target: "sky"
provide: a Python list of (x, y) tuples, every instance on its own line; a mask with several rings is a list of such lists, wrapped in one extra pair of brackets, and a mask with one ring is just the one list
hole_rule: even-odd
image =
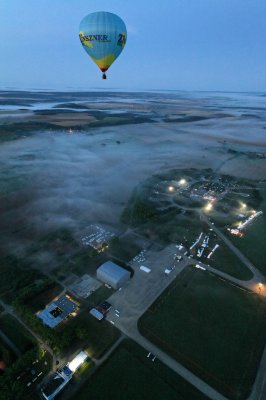
[[(194, 90), (227, 91), (266, 91), (266, 0), (260, 0), (88, 0), (0, 0), (0, 88), (80, 90), (100, 89), (139, 90)], [(118, 14), (126, 24), (128, 32), (128, 39), (125, 49), (108, 72), (108, 79), (103, 81), (99, 70), (83, 50), (78, 37), (80, 20), (86, 15), (96, 11), (108, 11)]]

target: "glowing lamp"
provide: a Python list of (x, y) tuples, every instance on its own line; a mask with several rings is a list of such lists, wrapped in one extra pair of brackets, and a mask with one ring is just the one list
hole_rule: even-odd
[(86, 353), (82, 351), (68, 364), (68, 368), (74, 373), (84, 362), (88, 357)]

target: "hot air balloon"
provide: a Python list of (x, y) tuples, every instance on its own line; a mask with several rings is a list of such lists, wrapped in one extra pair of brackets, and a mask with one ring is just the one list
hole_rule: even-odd
[(106, 75), (105, 73), (120, 54), (125, 46), (127, 38), (127, 33), (125, 24), (120, 17), (112, 13), (101, 11), (103, 12), (95, 12), (88, 15), (83, 18), (80, 24), (80, 29), (79, 38), (84, 49), (90, 57), (97, 65), (103, 73), (102, 78), (106, 80)]

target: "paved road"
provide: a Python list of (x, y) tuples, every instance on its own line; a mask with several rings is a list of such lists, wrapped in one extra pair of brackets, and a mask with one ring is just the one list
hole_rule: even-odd
[(155, 354), (164, 363), (213, 400), (223, 400), (227, 399), (180, 364), (141, 335), (137, 328), (137, 322), (139, 318), (150, 306), (185, 267), (191, 264), (191, 260), (185, 257), (181, 262), (175, 264), (175, 267), (167, 277), (164, 273), (165, 266), (171, 266), (173, 263), (173, 255), (178, 252), (175, 245), (171, 245), (147, 258), (143, 264), (152, 269), (151, 273), (146, 273), (140, 270), (138, 264), (133, 265), (134, 271), (134, 278), (127, 283), (121, 290), (114, 293), (108, 300), (112, 304), (112, 308), (107, 316), (107, 320), (112, 323), (125, 334), (131, 338), (143, 347)]
[(198, 211), (201, 219), (202, 220), (209, 225), (209, 227), (213, 229), (213, 230), (226, 244), (242, 262), (246, 267), (250, 269), (251, 273), (252, 272), (259, 282), (260, 280), (266, 282), (265, 278), (261, 273), (250, 261), (231, 241), (227, 238), (227, 236), (222, 233), (219, 228), (212, 224), (208, 217), (200, 211)]
[(21, 325), (23, 325), (26, 330), (36, 339), (40, 346), (48, 352), (49, 352), (52, 357), (53, 361), (53, 370), (57, 369), (56, 368), (56, 359), (54, 354), (52, 350), (47, 344), (43, 342), (41, 338), (32, 330), (28, 326), (13, 310), (13, 308), (5, 303), (1, 300), (0, 299), (0, 303), (6, 312), (13, 316)]
[(124, 332), (125, 333), (136, 342), (147, 350), (147, 352), (151, 352), (161, 361), (178, 374), (195, 387), (200, 391), (213, 400), (229, 400), (218, 392), (187, 369), (163, 351), (149, 341), (140, 334), (136, 326), (133, 329), (132, 325), (129, 332), (126, 328)]
[(251, 291), (257, 293), (258, 295), (262, 293), (258, 290), (258, 283), (255, 277), (248, 281), (243, 281), (239, 279), (235, 278), (228, 274), (223, 272), (200, 261), (196, 260), (192, 258), (191, 260), (190, 258), (190, 263), (195, 265), (198, 264), (203, 267), (208, 271), (218, 276), (222, 280), (226, 281), (232, 285), (237, 287), (242, 290), (245, 290), (249, 292)]
[(266, 396), (266, 345), (264, 349), (264, 350), (256, 378), (252, 391), (251, 395), (249, 396), (248, 400), (265, 400)]
[[(116, 292), (108, 299), (113, 307), (107, 316), (107, 320), (112, 323), (125, 334), (134, 340), (143, 347), (155, 354), (163, 362), (203, 393), (213, 400), (225, 400), (225, 397), (184, 367), (141, 335), (137, 328), (137, 322), (139, 318), (150, 306), (183, 269), (192, 264), (199, 264), (205, 267), (209, 271), (217, 275), (222, 279), (225, 280), (243, 290), (250, 289), (250, 281), (242, 281), (232, 277), (231, 276), (197, 261), (192, 258), (190, 259), (183, 255), (183, 260), (177, 264), (171, 273), (167, 277), (163, 272), (164, 268), (167, 264), (167, 257), (169, 260), (168, 265), (170, 266), (173, 261), (173, 254), (178, 252), (175, 246), (169, 246), (163, 250), (156, 253), (153, 259), (149, 258), (142, 263), (146, 266), (151, 268), (152, 272), (148, 274), (139, 270), (139, 265), (134, 265), (134, 278), (127, 283), (121, 290)], [(255, 396), (259, 393), (263, 393), (263, 388), (265, 381), (262, 382), (264, 375), (265, 367), (262, 362), (259, 369), (259, 374), (261, 377), (254, 388), (254, 396), (249, 400), (257, 400)], [(262, 396), (259, 400), (264, 400)]]
[[(89, 377), (91, 375), (110, 357), (113, 352), (120, 344), (125, 338), (125, 334), (121, 334), (119, 338), (107, 352), (100, 359), (96, 359), (92, 357), (89, 357), (94, 361), (95, 365), (92, 370), (91, 368), (86, 375), (82, 377), (79, 381), (75, 383), (75, 385), (70, 386), (70, 385), (64, 389), (64, 394), (63, 396), (64, 400), (74, 399), (75, 394), (79, 391), (82, 386), (86, 381)], [(74, 354), (73, 357), (75, 356)]]
[[(192, 259), (185, 258), (180, 262), (175, 264), (173, 271), (167, 276), (163, 272), (166, 267), (173, 265), (173, 254), (178, 252), (174, 245), (170, 246), (157, 252), (153, 253), (153, 257), (144, 261), (144, 265), (151, 268), (152, 272), (148, 274), (139, 270), (139, 265), (133, 266), (135, 271), (134, 278), (127, 283), (123, 288), (112, 295), (109, 299), (113, 308), (106, 318), (111, 322), (125, 334), (134, 340), (143, 347), (155, 354), (159, 359), (203, 393), (213, 400), (225, 400), (227, 399), (156, 346), (150, 342), (140, 334), (137, 328), (137, 322), (139, 318), (159, 296), (184, 268), (190, 264), (201, 264), (208, 270), (236, 285), (253, 290), (258, 282), (266, 283), (265, 278), (255, 267), (230, 241), (222, 232), (212, 224), (205, 215), (200, 213), (202, 218), (252, 272), (255, 277), (249, 281), (242, 281), (222, 272), (197, 261)], [(264, 400), (264, 395), (266, 388), (266, 378), (265, 374), (266, 366), (266, 348), (265, 350), (253, 390), (249, 400)], [(0, 303), (6, 311), (19, 321), (36, 339), (42, 347), (46, 349), (53, 357), (53, 371), (57, 368), (55, 356), (51, 348), (44, 343), (23, 321), (13, 310), (12, 308), (0, 300)], [(100, 360), (93, 359), (96, 368), (103, 363), (120, 343), (124, 337), (123, 335)], [(74, 386), (74, 393), (71, 388), (71, 393), (67, 398), (73, 398), (73, 394), (78, 390), (83, 381), (79, 384)], [(64, 289), (63, 293), (67, 290), (67, 286), (63, 285)], [(266, 291), (259, 294), (266, 295)], [(65, 361), (61, 360), (60, 364)]]
[(138, 267), (134, 267), (134, 278), (125, 285), (121, 290), (114, 293), (108, 300), (112, 304), (112, 308), (107, 316), (107, 320), (112, 323), (125, 334), (146, 349), (156, 355), (165, 364), (179, 374), (194, 386), (213, 400), (226, 400), (226, 398), (220, 394), (164, 352), (141, 335), (137, 328), (137, 322), (140, 317), (185, 267), (191, 264), (191, 260), (186, 258), (177, 264), (173, 271), (167, 276), (162, 272), (168, 255), (173, 263), (173, 251), (177, 252), (175, 246), (171, 246), (156, 255), (155, 263), (151, 264), (151, 260), (146, 260), (144, 264), (148, 266), (152, 266), (152, 272), (148, 274), (144, 272), (140, 271)]

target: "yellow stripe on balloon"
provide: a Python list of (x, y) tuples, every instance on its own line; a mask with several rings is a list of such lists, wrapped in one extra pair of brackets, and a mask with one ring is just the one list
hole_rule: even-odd
[(116, 56), (112, 53), (109, 54), (99, 59), (93, 58), (95, 57), (90, 56), (93, 61), (97, 64), (100, 69), (104, 69), (107, 70), (115, 60)]

